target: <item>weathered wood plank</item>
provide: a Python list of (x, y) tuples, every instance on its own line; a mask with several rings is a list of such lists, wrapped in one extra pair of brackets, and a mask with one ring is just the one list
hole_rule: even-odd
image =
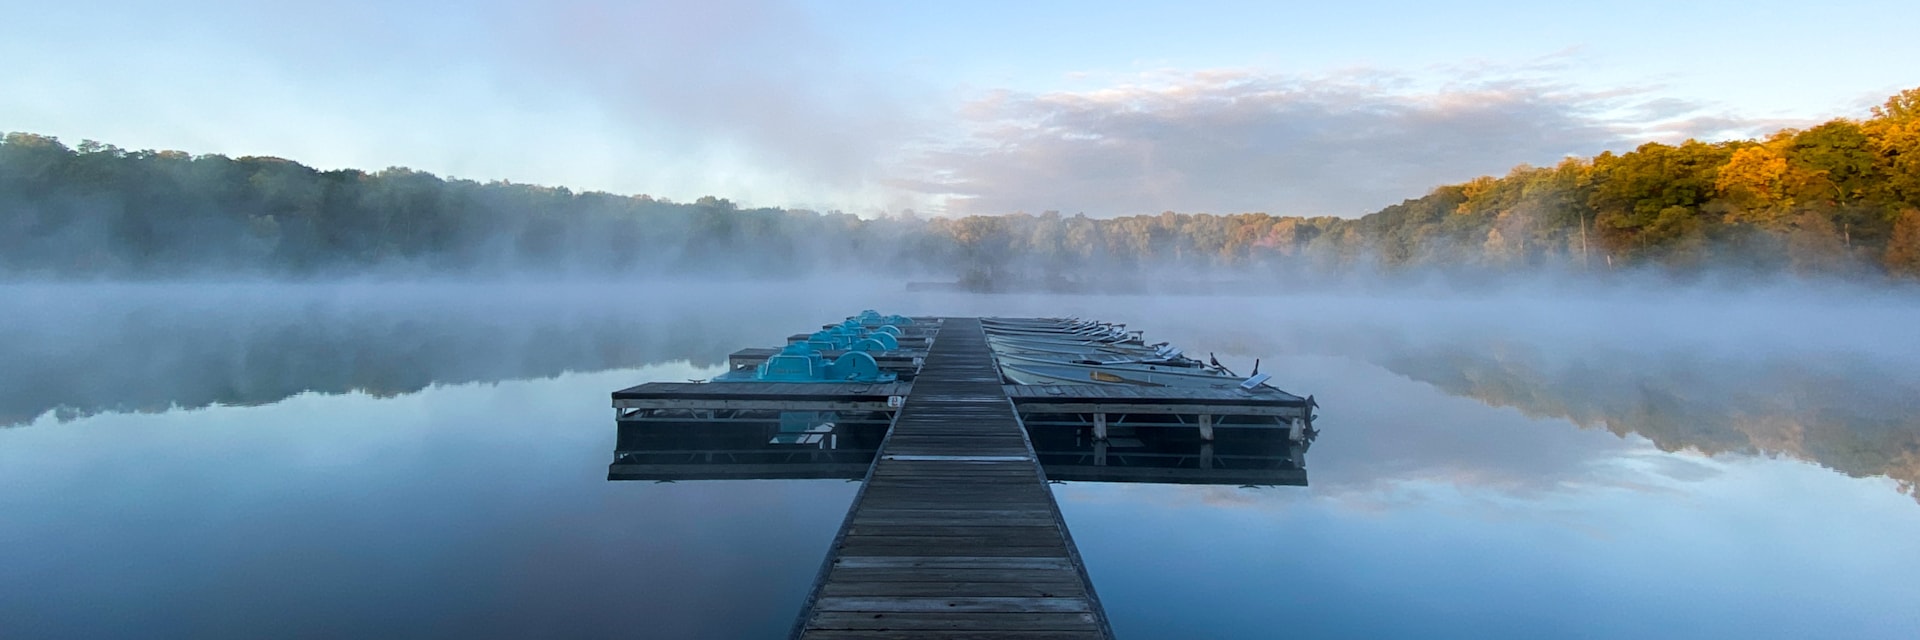
[(949, 467), (900, 467), (912, 463), (889, 464), (874, 468), (874, 476), (875, 480), (898, 478), (938, 480), (948, 481), (1008, 477), (1023, 480), (1034, 475), (1030, 461), (1025, 463), (1027, 468), (1013, 468), (998, 466), (982, 466), (972, 469)]
[[(863, 514), (849, 522), (856, 524), (869, 524), (915, 526), (961, 525), (977, 521), (978, 517), (967, 515), (971, 513), (992, 513), (989, 511), (956, 511), (940, 516), (888, 517)], [(1010, 526), (1048, 526), (1054, 523), (1050, 516), (1015, 517), (1000, 516), (995, 523)]]
[[(959, 555), (1013, 557), (1063, 557), (1063, 550), (1061, 546), (1034, 547), (990, 546), (969, 546), (955, 547), (945, 550)], [(920, 546), (859, 545), (843, 547), (844, 552), (878, 556), (918, 556), (941, 550)]]
[(927, 435), (895, 435), (893, 439), (898, 442), (889, 441), (889, 445), (912, 445), (916, 447), (946, 447), (964, 450), (979, 448), (1002, 448), (1023, 449), (1024, 442), (1017, 439), (998, 436), (974, 436), (929, 434)]
[(823, 597), (816, 601), (816, 610), (823, 611), (865, 612), (940, 612), (966, 613), (970, 612), (1039, 613), (1091, 613), (1091, 604), (1084, 598), (1076, 597)]
[[(1045, 489), (1036, 477), (1028, 479), (1023, 483), (997, 483), (983, 479), (978, 483), (955, 484), (946, 482), (916, 483), (905, 481), (880, 479), (869, 483), (869, 494), (874, 500), (883, 501), (897, 496), (907, 499), (962, 499), (970, 497), (1039, 499), (1045, 497)], [(882, 507), (890, 505), (875, 504)]]
[(997, 493), (1025, 491), (1031, 493), (1045, 490), (1037, 475), (1033, 476), (981, 476), (973, 478), (960, 478), (946, 477), (917, 479), (913, 478), (886, 477), (876, 478), (870, 482), (870, 486), (889, 489), (897, 488), (928, 489), (941, 490), (954, 493), (975, 492), (986, 492)]
[(849, 532), (842, 538), (847, 542), (852, 542), (902, 545), (906, 544), (959, 545), (997, 542), (1030, 546), (1039, 546), (1062, 543), (1063, 538), (1056, 528), (1042, 525), (1038, 526), (974, 527), (968, 532), (951, 529), (944, 531), (916, 531), (924, 528), (911, 525), (901, 525), (879, 533), (871, 533), (867, 531)]
[(862, 612), (823, 612), (809, 621), (808, 629), (837, 630), (921, 631), (928, 630), (973, 631), (1071, 632), (1083, 632), (1098, 625), (1092, 613), (1023, 613), (1019, 614), (969, 613), (923, 613), (908, 615)]
[(891, 508), (907, 508), (911, 504), (939, 507), (952, 504), (971, 504), (977, 507), (990, 508), (1012, 506), (1019, 502), (1027, 502), (1040, 499), (1031, 489), (1001, 488), (976, 488), (965, 490), (957, 490), (942, 496), (929, 495), (938, 488), (906, 487), (894, 485), (874, 487), (873, 498), (876, 505)]
[(1028, 504), (1016, 504), (993, 508), (969, 509), (967, 513), (955, 513), (950, 509), (940, 506), (925, 508), (886, 506), (876, 506), (860, 510), (854, 514), (854, 520), (869, 519), (917, 520), (924, 519), (946, 519), (954, 517), (977, 518), (1041, 518), (1051, 522), (1056, 522), (1051, 512), (1044, 508)]
[[(940, 568), (906, 569), (902, 568), (842, 568), (835, 569), (834, 582), (915, 582), (938, 583), (960, 582), (983, 583), (1053, 583), (1078, 580), (1078, 573), (1071, 568), (1059, 569)], [(1067, 561), (1064, 557), (1048, 558), (981, 558), (985, 560), (1040, 560)]]
[(944, 551), (974, 546), (985, 547), (1002, 546), (1062, 548), (1063, 544), (1058, 531), (1029, 534), (1001, 533), (1002, 530), (988, 529), (983, 534), (969, 535), (919, 536), (893, 535), (848, 535), (843, 542), (843, 548), (912, 546)]
[[(974, 474), (898, 475), (877, 473), (871, 483), (882, 485), (923, 486), (961, 490), (985, 487), (992, 488), (1040, 488), (1044, 486), (1037, 482), (1038, 476), (1029, 470), (1029, 473), (1019, 474), (1000, 472)], [(882, 463), (880, 470), (884, 470), (888, 465)]]
[[(1001, 509), (1050, 511), (1050, 494), (1036, 472), (1035, 477), (992, 475), (973, 478), (953, 478), (945, 476), (933, 478), (918, 478), (894, 476), (873, 478), (869, 485), (876, 497), (886, 501), (897, 499), (912, 501), (947, 496), (957, 500), (980, 499), (998, 499), (1010, 501)], [(875, 502), (871, 508), (886, 510), (909, 508), (883, 502)]]
[(975, 582), (958, 580), (933, 581), (886, 581), (864, 582), (839, 577), (823, 587), (821, 593), (823, 597), (1078, 597), (1084, 596), (1084, 587), (1079, 581), (1077, 575), (1071, 575), (1068, 580), (1059, 582), (1009, 581)]
[(917, 537), (964, 536), (1060, 537), (1056, 527), (1044, 525), (1005, 525), (997, 523), (976, 521), (960, 524), (936, 525), (865, 524), (857, 522), (847, 529), (847, 536), (913, 536)]
[(939, 508), (943, 505), (967, 503), (977, 503), (991, 509), (995, 505), (1016, 507), (1018, 502), (1028, 502), (1042, 498), (1034, 489), (983, 487), (953, 490), (940, 495), (933, 495), (940, 488), (888, 485), (873, 487), (870, 493), (874, 505), (886, 508), (912, 508), (904, 505), (919, 503)]
[[(912, 637), (933, 640), (1096, 640), (1106, 636), (1094, 631), (1064, 631), (1060, 630), (1020, 631), (1003, 629), (989, 630), (920, 629), (916, 628), (912, 630)], [(824, 640), (851, 640), (896, 639), (901, 637), (900, 630), (888, 629), (880, 630), (822, 629), (809, 632), (806, 637)]]
[(986, 558), (982, 557), (944, 556), (898, 557), (866, 557), (843, 555), (836, 560), (835, 566), (841, 569), (929, 569), (946, 568), (1062, 570), (1071, 570), (1075, 568), (1071, 562), (1065, 559)]
[(965, 513), (959, 513), (943, 507), (927, 508), (899, 507), (876, 507), (855, 512), (854, 522), (883, 520), (894, 521), (928, 521), (964, 518), (971, 520), (981, 518), (994, 518), (1002, 520), (1025, 519), (1040, 519), (1050, 523), (1056, 522), (1053, 515), (1045, 509), (1032, 508), (1026, 505), (1008, 505), (997, 508), (970, 509)]

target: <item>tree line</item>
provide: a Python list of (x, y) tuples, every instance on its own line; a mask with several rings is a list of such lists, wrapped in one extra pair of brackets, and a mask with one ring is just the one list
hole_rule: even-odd
[(1843, 118), (1754, 140), (1645, 144), (1629, 152), (1578, 158), (1450, 185), (1359, 218), (1164, 213), (1103, 219), (1054, 212), (946, 218), (905, 215), (866, 219), (839, 212), (743, 207), (707, 196), (691, 203), (512, 183), (447, 179), (403, 168), (322, 171), (283, 159), (126, 150), (87, 140), (72, 148), (53, 137), (11, 132), (0, 143), (0, 272), (13, 276), (162, 277), (217, 272), (298, 276), (376, 270), (416, 273), (526, 272), (767, 274), (826, 269), (889, 269), (896, 273), (942, 275), (985, 287), (1016, 281), (1072, 284), (1120, 269), (1240, 269), (1250, 273), (1343, 272), (1442, 268), (1493, 271), (1659, 269), (1684, 272), (1713, 268), (1772, 273), (1920, 276), (1920, 88), (1891, 97), (1864, 119)]

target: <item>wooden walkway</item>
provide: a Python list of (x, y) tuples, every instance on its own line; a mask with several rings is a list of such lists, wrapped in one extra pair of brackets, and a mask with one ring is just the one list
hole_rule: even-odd
[(1015, 416), (977, 318), (946, 318), (906, 401), (840, 531), (793, 633), (795, 638), (1112, 638), (1111, 630), (1023, 429)]

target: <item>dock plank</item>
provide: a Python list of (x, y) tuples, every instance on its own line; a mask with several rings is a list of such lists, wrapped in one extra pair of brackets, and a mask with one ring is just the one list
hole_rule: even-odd
[[(1060, 637), (1065, 633), (1092, 633), (1092, 637), (1108, 638), (1112, 636), (1089, 627), (1098, 627), (1101, 621), (1092, 613), (970, 613), (924, 612), (913, 614), (895, 614), (864, 612), (830, 612), (811, 618), (809, 630), (844, 630), (913, 631), (917, 637), (921, 631), (989, 631), (1040, 634), (1044, 637)], [(1004, 637), (998, 633), (989, 637)]]
[(1075, 568), (1071, 561), (1064, 559), (1014, 559), (953, 556), (888, 557), (884, 558), (852, 556), (848, 555), (836, 559), (836, 566), (845, 569), (927, 569), (948, 568), (981, 569), (1048, 570), (1071, 570)]
[(1090, 604), (1085, 598), (1073, 597), (989, 597), (903, 596), (899, 597), (822, 597), (816, 601), (816, 610), (849, 612), (934, 612), (971, 613), (983, 612), (1008, 613), (1090, 613)]
[[(1098, 632), (1069, 631), (945, 630), (913, 629), (912, 637), (933, 640), (1094, 640), (1106, 637)], [(826, 640), (860, 640), (883, 639), (894, 640), (901, 637), (900, 631), (894, 630), (819, 630), (811, 633), (808, 637)]]
[(1034, 597), (1038, 598), (1077, 597), (1083, 593), (1083, 586), (1070, 574), (1065, 580), (1044, 582), (1025, 576), (1020, 580), (969, 581), (950, 578), (942, 581), (856, 581), (843, 579), (823, 586), (822, 597)]

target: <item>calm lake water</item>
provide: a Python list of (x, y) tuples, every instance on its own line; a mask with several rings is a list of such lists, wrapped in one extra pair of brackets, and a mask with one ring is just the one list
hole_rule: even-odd
[(0, 637), (778, 637), (788, 630), (857, 485), (843, 480), (607, 482), (615, 439), (608, 392), (642, 382), (710, 377), (735, 348), (778, 345), (786, 335), (868, 308), (903, 314), (1081, 315), (1116, 320), (1244, 370), (1257, 356), (1278, 387), (1319, 398), (1321, 436), (1307, 456), (1309, 487), (1061, 483), (1054, 490), (1118, 634), (1132, 638), (1401, 637), (1920, 638), (1920, 347), (1920, 295), (1825, 287), (1707, 290), (1309, 292), (1277, 297), (997, 296), (901, 292), (899, 285), (826, 282), (773, 284), (0, 285)]

